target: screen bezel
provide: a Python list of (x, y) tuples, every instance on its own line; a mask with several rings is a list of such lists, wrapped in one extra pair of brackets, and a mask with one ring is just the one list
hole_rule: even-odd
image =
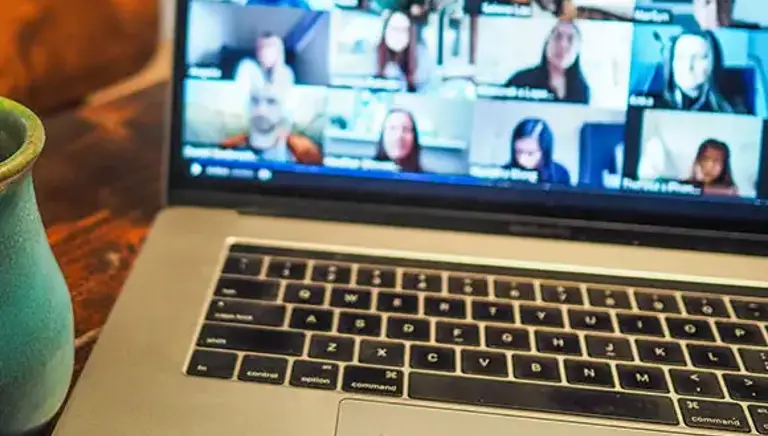
[[(612, 227), (625, 226), (628, 232), (641, 225), (645, 234), (654, 234), (648, 230), (657, 227), (660, 234), (668, 232), (670, 228), (679, 228), (692, 238), (699, 232), (712, 236), (712, 232), (726, 234), (754, 235), (758, 244), (768, 232), (768, 207), (714, 202), (691, 203), (685, 213), (666, 213), (662, 210), (679, 204), (680, 198), (656, 198), (660, 207), (656, 210), (640, 210), (636, 208), (638, 196), (632, 194), (600, 193), (590, 192), (578, 193), (508, 189), (512, 195), (496, 201), (487, 197), (481, 201), (423, 194), (394, 193), (379, 180), (356, 178), (352, 189), (323, 187), (319, 184), (281, 187), (273, 185), (222, 179), (190, 178), (186, 173), (186, 164), (180, 152), (182, 146), (184, 81), (186, 69), (186, 48), (188, 25), (188, 6), (193, 0), (177, 1), (172, 76), (168, 114), (169, 135), (165, 145), (165, 198), (169, 205), (210, 206), (258, 211), (259, 204), (278, 198), (296, 201), (282, 201), (280, 208), (303, 208), (307, 199), (338, 202), (339, 220), (362, 205), (384, 204), (401, 207), (403, 221), (410, 225), (420, 225), (418, 215), (425, 210), (444, 210), (454, 215), (464, 213), (477, 231), (488, 231), (488, 222), (483, 216), (513, 222), (520, 216), (537, 217), (575, 229), (582, 223), (593, 229), (603, 223)], [(761, 173), (768, 173), (768, 159), (763, 159)], [(727, 209), (728, 217), (721, 214)]]

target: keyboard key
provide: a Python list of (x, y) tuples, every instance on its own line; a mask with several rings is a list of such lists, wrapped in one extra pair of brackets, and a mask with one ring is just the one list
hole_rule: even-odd
[(459, 377), (448, 375), (413, 372), (409, 375), (409, 396), (414, 399), (514, 410), (532, 411), (595, 417), (604, 419), (609, 418), (669, 425), (678, 425), (678, 419), (674, 404), (670, 399), (662, 396), (600, 390), (479, 378)]
[(614, 337), (586, 335), (585, 340), (588, 354), (590, 357), (608, 359), (613, 360), (630, 361), (634, 360), (634, 358), (629, 341), (626, 339)]
[(631, 309), (628, 293), (623, 290), (593, 288), (591, 287), (587, 289), (589, 300), (591, 305), (597, 307), (612, 308)]
[(635, 291), (635, 301), (639, 310), (644, 311), (648, 311), (660, 313), (680, 313), (680, 308), (675, 296), (671, 294), (650, 292), (651, 291)]
[(750, 432), (750, 427), (743, 409), (740, 405), (733, 403), (717, 402), (680, 398), (678, 402), (685, 423), (688, 427), (727, 431), (734, 431), (748, 433)]
[(303, 352), (305, 340), (305, 334), (301, 332), (265, 329), (253, 327), (245, 327), (230, 325), (221, 325), (205, 323), (202, 328), (197, 342), (199, 346), (214, 348), (219, 348), (260, 353), (299, 356)]
[(530, 351), (531, 347), (529, 333), (527, 330), (520, 328), (510, 328), (490, 326), (485, 326), (485, 333), (486, 346), (490, 348), (507, 349), (511, 350)]
[(324, 263), (315, 263), (312, 270), (311, 280), (315, 282), (323, 282), (333, 284), (350, 284), (351, 280), (351, 267), (347, 265), (332, 264)]
[(208, 350), (195, 350), (190, 360), (187, 370), (187, 374), (197, 376), (226, 379), (230, 379), (234, 372), (237, 360), (237, 355), (233, 353)]
[(320, 359), (350, 362), (353, 361), (355, 344), (354, 339), (345, 337), (313, 334), (311, 338), (309, 352), (309, 357)]
[(768, 350), (758, 350), (741, 348), (739, 352), (746, 371), (753, 373), (768, 374)]
[(405, 350), (403, 343), (393, 342), (362, 340), (360, 344), (360, 348), (358, 356), (358, 362), (383, 366), (394, 366), (400, 367), (404, 366)]
[(419, 303), (418, 296), (404, 293), (384, 292), (383, 291), (378, 294), (377, 305), (377, 310), (383, 312), (388, 312), (406, 314), (419, 314)]
[(483, 351), (467, 350), (466, 349), (461, 351), (462, 363), (462, 372), (468, 374), (501, 377), (508, 377), (508, 371), (507, 358), (505, 354), (501, 353)]
[(614, 332), (614, 326), (610, 314), (606, 312), (569, 309), (568, 314), (570, 325), (573, 329), (593, 331)]
[(667, 393), (669, 390), (663, 370), (657, 367), (627, 365), (619, 364), (617, 368), (620, 384), (624, 389), (633, 390), (653, 391)]
[(396, 274), (394, 269), (373, 267), (366, 267), (360, 266), (357, 272), (356, 284), (363, 286), (367, 286), (381, 288), (386, 288), (395, 289), (395, 280)]
[(426, 342), (431, 340), (431, 326), (428, 320), (423, 319), (400, 317), (389, 317), (387, 324), (387, 337), (395, 339), (400, 339), (410, 341), (419, 341)]
[(489, 295), (487, 278), (483, 277), (457, 276), (450, 275), (448, 282), (448, 292), (452, 294), (482, 297), (486, 297)]
[(570, 333), (559, 333), (540, 331), (536, 331), (535, 334), (538, 352), (571, 355), (581, 355), (581, 348), (578, 336)]
[(295, 283), (287, 283), (285, 287), (285, 294), (283, 300), (287, 302), (312, 305), (322, 305), (325, 300), (326, 289), (324, 285)]
[(426, 296), (424, 299), (424, 304), (425, 314), (428, 316), (452, 318), (462, 319), (466, 318), (466, 305), (464, 301), (460, 299)]
[(716, 374), (708, 372), (672, 369), (670, 372), (670, 377), (675, 390), (679, 395), (720, 398), (724, 398), (723, 392), (721, 388)]
[(762, 321), (768, 322), (768, 302), (763, 302), (744, 300), (731, 299), (731, 305), (737, 318), (745, 320)]
[(668, 317), (666, 320), (667, 326), (671, 335), (673, 338), (689, 340), (706, 341), (715, 342), (714, 334), (710, 325), (706, 320), (697, 320), (682, 318), (676, 318)]
[(372, 304), (372, 293), (368, 290), (346, 287), (333, 287), (330, 306), (348, 309), (369, 310)]
[(750, 324), (724, 322), (716, 321), (716, 327), (722, 341), (730, 344), (743, 345), (766, 346), (766, 341), (762, 332), (757, 326)]
[(225, 274), (232, 274), (252, 276), (256, 276), (260, 275), (263, 263), (263, 261), (261, 257), (238, 254), (230, 254), (225, 262), (222, 272)]
[(412, 345), (410, 349), (410, 366), (415, 369), (419, 369), (454, 372), (456, 369), (456, 358), (454, 350), (450, 348), (437, 347), (433, 346), (428, 346)]
[(377, 368), (349, 365), (344, 368), (344, 374), (342, 384), (342, 391), (383, 396), (400, 397), (404, 395), (404, 376), (402, 371), (393, 369)]
[(711, 346), (704, 346), (688, 344), (687, 347), (691, 362), (695, 367), (709, 369), (739, 370), (738, 363), (731, 349), (723, 347)]
[(614, 387), (614, 378), (610, 365), (605, 363), (565, 359), (565, 368), (566, 378), (569, 383), (579, 385), (587, 385), (603, 387)]
[(560, 372), (558, 363), (556, 359), (552, 358), (534, 355), (529, 355), (513, 354), (512, 359), (512, 364), (515, 377), (521, 379), (545, 381), (560, 382), (561, 380)]
[(753, 402), (768, 403), (768, 378), (749, 375), (724, 374), (723, 377), (726, 387), (732, 399), (737, 400)]
[(332, 329), (334, 317), (334, 313), (330, 310), (318, 309), (310, 309), (298, 307), (294, 307), (292, 311), (289, 327), (296, 329), (318, 331), (329, 331)]
[(664, 334), (661, 323), (658, 317), (650, 315), (639, 315), (617, 314), (618, 325), (622, 333), (636, 335), (654, 336), (663, 337)]
[(372, 336), (376, 337), (381, 335), (382, 316), (374, 314), (365, 314), (346, 312), (341, 312), (339, 318), (339, 323), (337, 331), (340, 333), (367, 336)]
[(217, 284), (215, 295), (223, 297), (239, 298), (268, 301), (273, 301), (277, 300), (279, 289), (279, 282), (270, 280), (261, 280), (227, 277), (221, 277)]
[(442, 292), (443, 282), (441, 274), (435, 274), (416, 272), (404, 272), (402, 279), (402, 288), (405, 290), (410, 290), (430, 292)]
[(669, 365), (679, 365), (686, 366), (686, 361), (683, 351), (679, 343), (673, 342), (659, 341), (643, 340), (637, 339), (636, 345), (639, 358), (642, 362), (651, 363), (659, 363)]
[(252, 355), (246, 355), (243, 359), (238, 376), (239, 380), (243, 381), (274, 384), (282, 384), (284, 383), (287, 370), (288, 360), (284, 358)]
[(535, 301), (536, 299), (533, 282), (509, 280), (498, 278), (494, 280), (494, 293), (495, 297), (500, 299)]
[(527, 325), (551, 327), (564, 328), (564, 323), (563, 316), (560, 308), (543, 307), (520, 305), (520, 315), (522, 323)]
[(305, 261), (286, 259), (273, 258), (269, 263), (267, 271), (267, 277), (276, 278), (298, 280), (302, 280), (306, 277), (307, 265)]
[(438, 321), (436, 324), (436, 341), (439, 343), (470, 346), (480, 346), (479, 331), (479, 327), (473, 324), (453, 323)]
[(300, 360), (296, 360), (292, 367), (290, 383), (293, 386), (327, 390), (336, 390), (338, 383), (339, 367), (336, 363), (317, 362)]
[(515, 323), (514, 307), (510, 304), (506, 304), (483, 301), (475, 301), (472, 303), (473, 319), (477, 321), (484, 321), (502, 323)]
[(683, 302), (688, 314), (695, 315), (717, 317), (729, 317), (729, 315), (724, 302), (721, 298), (715, 297), (705, 297), (683, 296)]
[(753, 420), (753, 422), (758, 433), (765, 435), (768, 435), (768, 407), (764, 406), (752, 405), (748, 407), (748, 408)]
[(218, 299), (214, 299), (211, 303), (206, 318), (207, 320), (221, 322), (226, 322), (270, 326), (282, 326), (285, 319), (285, 306), (281, 305), (248, 301), (241, 301)]
[(548, 302), (572, 305), (584, 305), (580, 287), (576, 286), (568, 286), (548, 284), (541, 284), (542, 300)]

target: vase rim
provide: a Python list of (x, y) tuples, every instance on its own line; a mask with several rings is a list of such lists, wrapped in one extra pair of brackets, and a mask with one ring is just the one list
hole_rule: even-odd
[(0, 96), (0, 113), (8, 113), (22, 123), (25, 129), (25, 135), (23, 141), (18, 147), (9, 157), (4, 160), (0, 160), (0, 192), (16, 180), (24, 175), (29, 171), (40, 154), (44, 144), (45, 135), (42, 122), (39, 117), (26, 107), (12, 100)]

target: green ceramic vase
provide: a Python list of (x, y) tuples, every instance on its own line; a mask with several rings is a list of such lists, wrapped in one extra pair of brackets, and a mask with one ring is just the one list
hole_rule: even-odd
[(71, 378), (74, 354), (72, 306), (64, 278), (49, 246), (38, 210), (30, 170), (43, 148), (44, 133), (41, 121), (31, 111), (16, 103), (0, 97), (0, 436), (32, 434), (47, 424), (56, 413), (65, 398)]

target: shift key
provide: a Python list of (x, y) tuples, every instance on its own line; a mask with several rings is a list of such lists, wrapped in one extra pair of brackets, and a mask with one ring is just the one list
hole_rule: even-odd
[(706, 401), (695, 399), (679, 399), (679, 404), (685, 424), (690, 427), (717, 430), (750, 433), (750, 427), (743, 409), (740, 405), (733, 403)]
[(227, 349), (272, 354), (298, 356), (302, 353), (305, 341), (305, 336), (304, 332), (288, 331), (214, 324), (206, 323), (202, 328), (197, 342), (200, 347)]

